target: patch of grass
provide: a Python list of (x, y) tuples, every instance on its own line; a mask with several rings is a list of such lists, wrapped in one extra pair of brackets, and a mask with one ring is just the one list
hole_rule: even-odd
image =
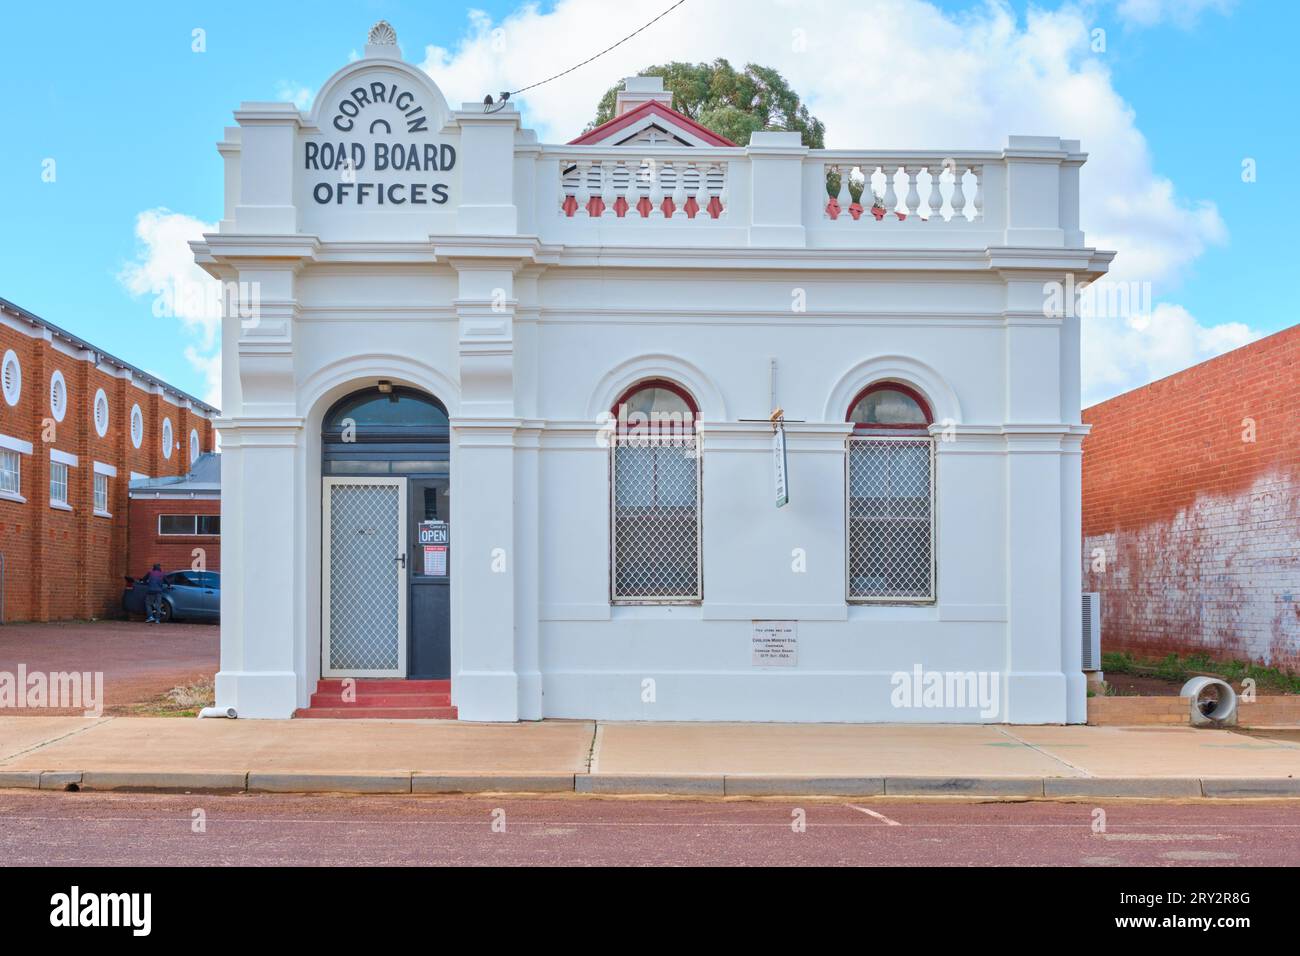
[(187, 709), (192, 708), (197, 710), (214, 704), (214, 683), (212, 678), (205, 677), (191, 684), (176, 686), (165, 695), (178, 707)]
[(213, 705), (215, 700), (215, 692), (212, 678), (204, 677), (194, 682), (174, 687), (166, 693), (150, 701), (132, 705), (128, 713), (133, 716), (172, 717), (195, 717), (201, 708)]
[(1126, 652), (1103, 652), (1102, 657), (1102, 671), (1165, 679), (1174, 682), (1184, 682), (1194, 676), (1203, 675), (1217, 677), (1237, 686), (1246, 679), (1253, 679), (1259, 693), (1300, 694), (1300, 675), (1283, 669), (1240, 660), (1219, 661), (1202, 652), (1182, 656), (1172, 653), (1160, 658), (1141, 660)]

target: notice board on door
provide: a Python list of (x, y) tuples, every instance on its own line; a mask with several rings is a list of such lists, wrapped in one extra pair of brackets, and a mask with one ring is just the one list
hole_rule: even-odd
[(447, 556), (448, 548), (444, 545), (425, 545), (423, 549), (424, 555), (424, 575), (441, 577), (447, 575)]

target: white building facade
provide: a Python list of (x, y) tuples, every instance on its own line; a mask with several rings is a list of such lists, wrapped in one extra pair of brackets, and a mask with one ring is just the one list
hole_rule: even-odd
[(247, 717), (286, 717), (307, 705), (321, 678), (447, 679), (460, 720), (584, 719), (1083, 723), (1086, 692), (1080, 654), (1080, 328), (1068, 291), (1105, 273), (1112, 254), (1088, 248), (1079, 227), (1079, 143), (1051, 137), (1011, 137), (1004, 149), (937, 151), (808, 150), (794, 133), (762, 133), (735, 147), (675, 114), (655, 78), (630, 80), (615, 120), (568, 145), (539, 144), (511, 103), (450, 108), (427, 74), (403, 62), (390, 27), (378, 23), (362, 58), (327, 80), (308, 114), (282, 103), (244, 103), (223, 141), (226, 204), (219, 230), (193, 245), (198, 262), (232, 290), (223, 327), (223, 595), (217, 702)]

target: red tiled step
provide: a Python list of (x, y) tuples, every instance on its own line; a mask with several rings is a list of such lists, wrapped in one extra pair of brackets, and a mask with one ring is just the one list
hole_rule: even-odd
[(310, 707), (341, 707), (445, 707), (451, 705), (450, 693), (426, 694), (358, 694), (353, 701), (344, 700), (338, 693), (323, 693), (317, 692), (310, 697)]
[[(378, 678), (358, 678), (354, 682), (358, 697), (371, 693), (390, 694), (396, 693), (411, 694), (436, 693), (450, 694), (450, 680), (413, 680)], [(316, 689), (316, 693), (340, 693), (344, 685), (344, 679), (320, 679)]]
[(352, 705), (335, 707), (313, 707), (295, 710), (294, 717), (299, 718), (369, 719), (457, 719), (457, 709), (453, 707), (371, 707)]
[(351, 689), (355, 696), (355, 700), (345, 701), (343, 697), (345, 683), (343, 679), (321, 679), (310, 699), (309, 707), (296, 710), (294, 716), (301, 718), (439, 719), (456, 719), (457, 712), (450, 702), (450, 680), (355, 679)]

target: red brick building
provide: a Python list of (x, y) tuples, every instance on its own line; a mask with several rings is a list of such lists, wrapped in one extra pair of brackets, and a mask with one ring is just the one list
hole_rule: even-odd
[(186, 476), (143, 479), (130, 482), (128, 565), (132, 574), (141, 574), (155, 562), (161, 563), (165, 571), (193, 567), (220, 572), (220, 456), (215, 453), (203, 453)]
[(1200, 651), (1217, 658), (1246, 659), (1300, 670), (1300, 328), (1293, 327), (1083, 411), (1083, 420), (1093, 426), (1083, 445), (1084, 589), (1101, 592), (1103, 649), (1149, 656)]
[(4, 299), (0, 299), (0, 512), (0, 620), (9, 622), (91, 618), (118, 615), (124, 574), (128, 573), (128, 483), (134, 479), (186, 474), (201, 453), (215, 449), (213, 422), (217, 410)]

